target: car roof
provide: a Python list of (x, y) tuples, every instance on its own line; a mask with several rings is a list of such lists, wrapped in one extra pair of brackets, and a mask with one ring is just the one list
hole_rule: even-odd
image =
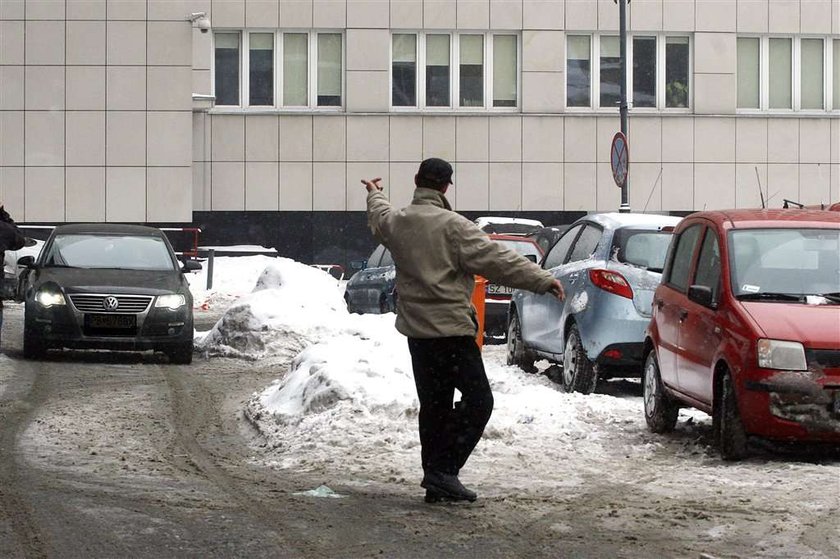
[(602, 213), (590, 214), (578, 220), (579, 222), (586, 220), (597, 223), (607, 228), (612, 229), (628, 226), (674, 226), (680, 222), (682, 218), (679, 217), (657, 214), (627, 213), (610, 212)]
[(520, 242), (524, 242), (537, 245), (537, 243), (529, 236), (502, 234), (490, 233), (489, 236), (494, 241), (504, 240)]
[(157, 228), (139, 225), (110, 223), (92, 223), (88, 224), (69, 224), (57, 226), (54, 231), (54, 235), (61, 234), (109, 234), (124, 235), (147, 236), (163, 236), (161, 230)]
[(732, 209), (730, 210), (723, 210), (696, 212), (687, 217), (702, 217), (718, 224), (734, 228), (757, 228), (766, 227), (770, 224), (777, 227), (793, 227), (805, 225), (817, 226), (828, 224), (840, 224), (840, 213), (832, 211), (801, 209)]

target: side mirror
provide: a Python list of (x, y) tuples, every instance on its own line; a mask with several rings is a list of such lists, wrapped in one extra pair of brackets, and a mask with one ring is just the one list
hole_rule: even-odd
[(537, 256), (533, 254), (528, 254), (524, 257), (533, 263), (537, 264)]
[(203, 269), (202, 268), (202, 264), (194, 260), (186, 260), (183, 265), (181, 269), (182, 273), (189, 273)]
[(692, 301), (709, 308), (714, 308), (716, 307), (711, 288), (707, 286), (697, 285), (690, 285), (688, 293), (688, 298)]
[(362, 270), (366, 268), (367, 266), (367, 260), (353, 260), (355, 261), (351, 261), (351, 268), (355, 270)]
[(35, 258), (31, 255), (26, 256), (20, 257), (17, 261), (17, 265), (27, 268), (35, 268)]

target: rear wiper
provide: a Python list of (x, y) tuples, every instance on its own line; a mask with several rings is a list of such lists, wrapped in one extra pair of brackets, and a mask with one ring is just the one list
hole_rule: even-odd
[(736, 296), (737, 299), (742, 300), (772, 300), (795, 301), (800, 302), (804, 301), (804, 296), (795, 294), (776, 292), (758, 292), (754, 293), (743, 293)]

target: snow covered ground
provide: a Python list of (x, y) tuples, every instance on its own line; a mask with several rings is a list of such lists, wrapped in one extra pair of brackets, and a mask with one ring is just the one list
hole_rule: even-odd
[[(394, 328), (394, 315), (350, 315), (345, 311), (339, 283), (321, 271), (284, 259), (241, 257), (230, 263), (217, 258), (217, 287), (212, 293), (196, 291), (196, 302), (233, 303), (210, 332), (198, 335), (197, 347), (208, 356), (225, 356), (258, 361), (276, 368), (276, 381), (251, 397), (244, 413), (263, 433), (265, 444), (255, 450), (253, 461), (274, 467), (319, 473), (328, 486), (398, 486), (418, 492), (420, 451), (417, 430), (418, 410), (406, 341)], [(495, 397), (495, 409), (483, 438), (461, 475), (466, 485), (475, 485), (485, 499), (530, 496), (541, 499), (564, 498), (596, 486), (623, 487), (643, 501), (657, 502), (661, 499), (683, 503), (678, 515), (695, 515), (708, 540), (729, 537), (737, 525), (712, 521), (708, 511), (717, 507), (772, 508), (792, 525), (771, 529), (755, 556), (816, 556), (800, 541), (809, 528), (808, 518), (840, 509), (840, 461), (764, 453), (738, 464), (723, 463), (711, 445), (711, 419), (703, 413), (684, 409), (676, 432), (665, 437), (647, 432), (638, 380), (606, 382), (594, 395), (567, 394), (550, 378), (555, 371), (541, 362), (543, 374), (528, 374), (505, 364), (504, 345), (484, 348), (485, 363)], [(611, 521), (628, 523), (643, 522), (641, 512), (630, 512)], [(840, 535), (835, 531), (827, 536), (835, 539), (840, 552)]]

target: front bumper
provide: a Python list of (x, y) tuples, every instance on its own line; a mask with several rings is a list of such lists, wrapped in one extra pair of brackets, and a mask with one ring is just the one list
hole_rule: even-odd
[[(135, 351), (142, 350), (164, 350), (180, 346), (192, 339), (194, 335), (192, 310), (189, 304), (174, 310), (166, 308), (155, 308), (152, 303), (143, 313), (124, 314), (123, 316), (134, 316), (135, 328), (113, 329), (93, 328), (85, 322), (85, 313), (77, 310), (70, 303), (59, 306), (44, 307), (33, 301), (26, 301), (25, 328), (29, 335), (33, 335), (47, 348), (102, 349)], [(86, 313), (90, 315), (109, 313)]]

